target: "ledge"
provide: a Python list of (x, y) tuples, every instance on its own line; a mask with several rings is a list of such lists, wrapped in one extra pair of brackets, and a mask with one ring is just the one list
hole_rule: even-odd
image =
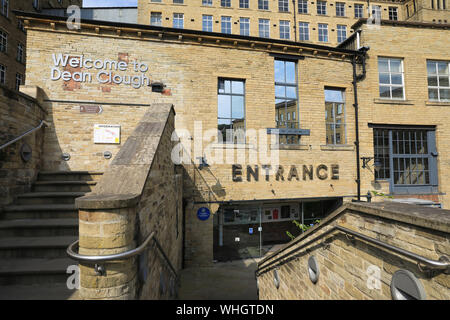
[(310, 145), (303, 144), (295, 145), (288, 145), (272, 144), (274, 145), (270, 145), (271, 150), (310, 150)]
[(450, 100), (449, 102), (433, 101), (425, 101), (425, 105), (428, 106), (450, 106)]
[(353, 151), (355, 150), (355, 146), (353, 145), (321, 145), (320, 148), (321, 150), (326, 151)]
[(140, 198), (140, 194), (95, 194), (93, 195), (89, 195), (78, 198), (75, 200), (75, 204), (78, 209), (95, 209), (99, 210), (104, 209), (117, 209), (121, 208), (134, 207), (139, 202)]
[(374, 103), (379, 104), (387, 104), (404, 105), (414, 105), (414, 103), (410, 100), (403, 100), (397, 99), (399, 100), (393, 99), (387, 99), (375, 98), (374, 101)]
[(254, 145), (252, 144), (241, 144), (223, 143), (215, 143), (211, 145), (213, 147), (211, 148), (220, 149), (254, 149)]

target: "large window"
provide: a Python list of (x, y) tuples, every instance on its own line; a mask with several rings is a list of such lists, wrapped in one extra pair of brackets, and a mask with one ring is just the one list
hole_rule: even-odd
[(340, 43), (344, 41), (347, 37), (347, 30), (345, 25), (337, 25), (337, 39), (338, 43)]
[(309, 39), (309, 23), (307, 22), (299, 22), (299, 37), (300, 41), (308, 41)]
[(184, 27), (184, 17), (183, 13), (174, 13), (173, 16), (173, 27), (176, 28), (183, 29)]
[[(296, 69), (297, 71), (297, 64), (293, 61), (275, 59), (274, 63), (275, 71), (275, 117), (277, 128), (295, 129), (299, 129), (298, 112), (298, 91)], [(298, 144), (299, 140), (298, 136), (294, 135), (289, 135), (279, 134), (279, 144)]]
[(153, 26), (162, 26), (162, 13), (160, 12), (151, 12), (151, 19), (150, 24)]
[(269, 10), (269, 1), (267, 0), (258, 0), (258, 9), (261, 10)]
[(389, 180), (391, 184), (392, 191), (400, 193), (429, 192), (435, 191), (431, 186), (437, 186), (437, 180), (436, 159), (437, 155), (435, 143), (435, 131), (428, 129), (398, 129), (374, 128), (374, 158), (381, 163), (381, 169), (375, 172), (375, 178)]
[(221, 19), (221, 31), (222, 33), (231, 34), (231, 17), (226, 16), (222, 16)]
[(279, 11), (282, 12), (288, 12), (289, 10), (289, 0), (278, 0)]
[(450, 62), (446, 61), (427, 61), (428, 85), (429, 100), (440, 101), (450, 101), (450, 75), (449, 71), (450, 67)]
[(403, 70), (403, 60), (396, 58), (378, 58), (379, 83), (379, 87), (380, 97), (388, 99), (405, 99), (404, 91)]
[(259, 37), (265, 38), (269, 38), (270, 36), (270, 20), (268, 19), (259, 19)]
[(280, 20), (279, 29), (280, 27), (280, 39), (290, 39), (290, 21)]
[(247, 36), (251, 35), (250, 34), (249, 29), (250, 31), (250, 19), (248, 18), (242, 18), (241, 16), (240, 21), (240, 35)]
[(9, 13), (9, 0), (0, 0), (0, 14), (4, 15), (4, 16), (8, 17)]
[(363, 18), (364, 14), (363, 13), (363, 4), (354, 4), (354, 12), (355, 18)]
[(306, 0), (299, 0), (298, 3), (298, 12), (303, 14), (307, 14), (308, 12), (308, 1)]
[(220, 2), (222, 7), (231, 7), (231, 0), (221, 0), (221, 2)]
[(343, 17), (345, 16), (345, 3), (340, 2), (336, 2), (336, 16)]
[(317, 1), (317, 14), (322, 15), (326, 15), (327, 13), (327, 2), (325, 1)]
[(210, 15), (203, 15), (202, 18), (202, 29), (203, 31), (212, 32), (213, 30), (213, 17)]
[(346, 132), (345, 113), (345, 109), (344, 90), (341, 89), (325, 88), (325, 112), (326, 134), (326, 144), (337, 145), (346, 143)]
[(0, 52), (7, 52), (8, 37), (7, 33), (6, 33), (1, 30), (0, 31)]
[(239, 0), (239, 7), (242, 8), (249, 8), (249, 0)]
[(202, 0), (202, 5), (205, 6), (212, 6), (212, 0)]
[(245, 143), (245, 84), (244, 80), (240, 80), (219, 78), (218, 85), (218, 129), (220, 133), (219, 142), (230, 143)]
[(328, 25), (326, 24), (320, 24), (319, 22), (318, 27), (318, 38), (319, 42), (328, 42)]
[(5, 84), (6, 82), (6, 69), (7, 69), (5, 65), (0, 64), (0, 84)]
[(398, 8), (396, 7), (389, 7), (389, 20), (393, 20), (394, 21), (398, 20)]

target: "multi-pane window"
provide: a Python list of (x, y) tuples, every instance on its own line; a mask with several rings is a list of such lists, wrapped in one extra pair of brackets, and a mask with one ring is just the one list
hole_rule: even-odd
[(202, 18), (202, 29), (203, 31), (212, 32), (213, 30), (213, 17), (210, 15), (203, 15)]
[(375, 171), (375, 178), (390, 180), (395, 191), (404, 190), (421, 190), (416, 188), (422, 187), (422, 191), (428, 190), (425, 187), (432, 185), (437, 185), (436, 168), (435, 132), (433, 130), (419, 129), (394, 129), (374, 128), (374, 159), (380, 162), (381, 166), (380, 170)]
[(4, 16), (8, 17), (9, 11), (9, 0), (0, 0), (0, 6), (1, 4), (0, 10), (0, 14), (4, 15)]
[(20, 19), (18, 19), (18, 29), (22, 31), (23, 32), (25, 32), (25, 28), (22, 20)]
[(346, 144), (346, 132), (345, 113), (345, 109), (344, 90), (340, 89), (326, 88), (325, 91), (325, 112), (326, 134), (326, 144)]
[(249, 30), (250, 28), (250, 23), (249, 18), (242, 18), (241, 16), (240, 21), (240, 35), (247, 36), (251, 35), (250, 34)]
[(327, 2), (325, 1), (317, 1), (317, 14), (322, 15), (326, 15), (327, 13)]
[(173, 26), (174, 28), (178, 28), (183, 29), (184, 27), (184, 14), (182, 13), (174, 13), (173, 16)]
[(290, 39), (290, 21), (280, 20), (279, 28), (280, 30), (280, 39)]
[(249, 0), (239, 0), (239, 7), (242, 8), (249, 8)]
[(337, 25), (337, 39), (338, 43), (340, 43), (344, 41), (347, 37), (347, 30), (345, 25)]
[(176, 4), (183, 4), (184, 2), (184, 0), (173, 0), (173, 3)]
[(345, 3), (340, 2), (336, 2), (336, 16), (344, 17), (345, 15)]
[(221, 6), (224, 7), (231, 7), (231, 0), (221, 0)]
[(163, 1), (161, 0), (151, 0), (151, 2), (155, 2), (160, 3)]
[(20, 43), (18, 43), (17, 52), (17, 56), (16, 58), (18, 62), (24, 63), (25, 58), (24, 51), (24, 45)]
[(7, 52), (7, 49), (8, 37), (7, 33), (6, 33), (1, 30), (0, 31), (0, 52)]
[(378, 58), (379, 84), (380, 98), (397, 99), (404, 99), (405, 95), (404, 94), (403, 67), (403, 63), (402, 59), (394, 58)]
[(269, 10), (269, 1), (267, 0), (258, 0), (258, 9), (261, 10)]
[(18, 92), (19, 90), (21, 85), (23, 85), (23, 75), (19, 73), (16, 73), (16, 78), (15, 87)]
[(430, 100), (441, 101), (450, 101), (450, 75), (449, 71), (450, 67), (450, 61), (427, 61), (428, 86), (429, 98)]
[(394, 20), (394, 21), (398, 20), (398, 8), (396, 7), (389, 7), (389, 20)]
[(309, 23), (305, 22), (299, 22), (299, 40), (302, 41), (308, 41), (309, 39)]
[(212, 0), (202, 0), (202, 5), (205, 6), (212, 6)]
[(298, 3), (298, 12), (300, 13), (307, 14), (308, 12), (308, 1), (306, 0), (299, 0)]
[(33, 0), (33, 5), (34, 9), (38, 10), (39, 8), (39, 0)]
[[(298, 120), (293, 117), (288, 118), (288, 114), (292, 114), (292, 112), (297, 112), (298, 106), (298, 91), (296, 71), (297, 69), (296, 62), (287, 60), (280, 60), (276, 59), (274, 62), (275, 82), (275, 105), (276, 127), (280, 129), (282, 128), (289, 129), (298, 129)], [(299, 140), (297, 135), (279, 134), (279, 144), (297, 144)]]
[(5, 65), (0, 64), (0, 84), (5, 84), (6, 82), (6, 69), (7, 69)]
[(282, 12), (288, 12), (289, 10), (289, 0), (278, 0), (279, 11)]
[(363, 4), (354, 4), (354, 12), (355, 18), (363, 18), (364, 14), (363, 13)]
[(222, 16), (221, 19), (221, 31), (222, 33), (231, 34), (231, 17), (227, 16)]
[(162, 26), (162, 13), (160, 12), (151, 12), (150, 24), (153, 26)]
[(319, 22), (318, 27), (318, 38), (319, 42), (328, 42), (328, 25), (326, 24), (320, 24)]
[(377, 5), (372, 5), (372, 17), (376, 20), (380, 20), (381, 18), (381, 6)]
[(218, 129), (220, 133), (219, 138), (219, 142), (232, 143), (245, 143), (245, 83), (243, 80), (225, 79), (220, 78), (218, 84)]
[(265, 38), (269, 38), (270, 36), (270, 20), (268, 19), (259, 19), (258, 25), (259, 27), (259, 37)]

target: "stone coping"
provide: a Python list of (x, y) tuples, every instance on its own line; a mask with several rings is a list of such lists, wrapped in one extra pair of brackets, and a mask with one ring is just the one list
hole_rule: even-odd
[(140, 194), (91, 194), (78, 198), (75, 201), (76, 207), (79, 209), (95, 209), (99, 210), (106, 209), (117, 209), (131, 207), (136, 206), (140, 199)]

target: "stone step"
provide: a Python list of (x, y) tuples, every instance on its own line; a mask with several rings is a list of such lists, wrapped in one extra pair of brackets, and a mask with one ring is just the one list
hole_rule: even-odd
[(15, 219), (13, 220), (22, 219), (37, 219), (60, 218), (78, 218), (78, 212), (74, 204), (48, 204), (46, 205), (12, 205), (4, 207), (3, 211), (1, 214), (1, 218), (6, 220)]
[(95, 181), (72, 181), (66, 180), (68, 181), (36, 181), (32, 187), (32, 191), (37, 192), (88, 192), (92, 191), (95, 186), (97, 182)]
[(49, 285), (44, 284), (38, 285), (16, 285), (0, 286), (0, 300), (81, 300), (78, 290), (72, 290), (68, 289), (66, 283), (57, 284)]
[(50, 259), (34, 258), (36, 259), (21, 259), (11, 258), (9, 259), (0, 259), (0, 286), (22, 285), (51, 284), (65, 284), (72, 273), (66, 273), (69, 266), (78, 264), (77, 262), (68, 258)]
[(20, 205), (49, 204), (73, 204), (76, 198), (83, 196), (87, 193), (85, 192), (32, 192), (26, 193), (18, 196), (16, 203)]
[(102, 176), (104, 172), (88, 171), (42, 171), (44, 172), (39, 172), (37, 181), (98, 181)]
[(0, 220), (0, 238), (23, 237), (67, 236), (78, 236), (78, 219), (56, 219), (29, 219), (7, 220)]
[(62, 258), (67, 257), (66, 248), (79, 238), (76, 236), (51, 236), (49, 237), (22, 237), (0, 238), (0, 260), (10, 258), (43, 258), (47, 259), (56, 258)]

